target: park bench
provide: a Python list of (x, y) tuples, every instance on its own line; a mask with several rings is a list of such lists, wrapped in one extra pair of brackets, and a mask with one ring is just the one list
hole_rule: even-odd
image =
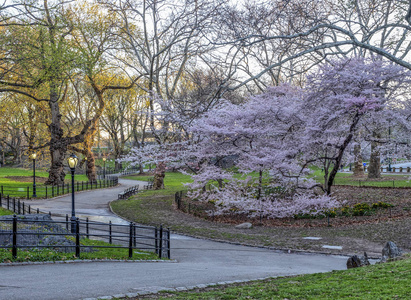
[(118, 194), (118, 199), (126, 199), (135, 194), (138, 193), (139, 186), (137, 185), (132, 187), (131, 187)]
[(142, 187), (146, 190), (154, 189), (153, 188), (153, 179), (152, 179), (148, 181), (147, 185), (145, 185)]

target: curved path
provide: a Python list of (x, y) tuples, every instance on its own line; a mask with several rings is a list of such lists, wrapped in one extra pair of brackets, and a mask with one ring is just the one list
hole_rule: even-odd
[[(79, 299), (126, 295), (135, 296), (139, 293), (156, 292), (160, 290), (199, 286), (200, 287), (210, 284), (237, 281), (245, 281), (278, 276), (284, 276), (307, 273), (325, 272), (333, 270), (345, 269), (346, 257), (329, 255), (284, 253), (265, 249), (216, 242), (171, 234), (171, 254), (175, 262), (101, 262), (23, 265), (15, 266), (0, 266), (0, 299)], [(119, 187), (76, 193), (76, 210), (77, 216), (101, 221), (124, 222), (109, 211), (108, 202), (117, 199), (117, 194), (130, 186), (136, 185), (136, 181), (121, 179)], [(58, 198), (32, 201), (32, 206), (63, 215), (71, 213), (71, 195)], [(143, 182), (139, 182), (141, 189)]]

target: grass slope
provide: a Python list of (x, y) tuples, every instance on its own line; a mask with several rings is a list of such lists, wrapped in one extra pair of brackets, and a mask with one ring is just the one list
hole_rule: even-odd
[(285, 277), (243, 284), (212, 287), (184, 292), (165, 292), (154, 295), (143, 297), (153, 299), (240, 299), (352, 299), (410, 299), (411, 291), (411, 259), (409, 258), (404, 260), (342, 271), (335, 271), (328, 273), (321, 273), (297, 276), (293, 277)]

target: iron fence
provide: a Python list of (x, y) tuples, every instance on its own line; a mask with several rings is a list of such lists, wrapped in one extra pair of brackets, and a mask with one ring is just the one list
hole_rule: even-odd
[[(76, 191), (90, 190), (95, 189), (116, 186), (118, 183), (118, 176), (106, 176), (106, 179), (100, 179), (96, 181), (92, 182), (86, 181), (76, 181), (74, 187)], [(67, 183), (67, 184), (64, 183), (60, 185), (46, 186), (36, 185), (36, 191), (37, 197), (44, 198), (51, 198), (65, 194), (71, 193), (71, 184)], [(31, 199), (33, 192), (33, 186), (31, 185), (23, 187), (21, 186), (6, 186), (0, 185), (0, 194), (5, 195), (5, 194), (10, 195), (13, 197), (20, 198)]]
[[(11, 249), (13, 259), (17, 257), (17, 252), (19, 249), (32, 248), (50, 248), (69, 253), (73, 252), (77, 258), (81, 258), (81, 253), (93, 251), (97, 248), (111, 248), (128, 249), (128, 256), (132, 259), (134, 250), (136, 249), (154, 252), (161, 258), (170, 258), (170, 231), (161, 227), (144, 226), (131, 223), (127, 225), (97, 222), (92, 222), (85, 220), (76, 219), (75, 224), (75, 229), (73, 233), (69, 229), (72, 225), (72, 221), (66, 218), (66, 221), (54, 221), (47, 215), (37, 215), (29, 217), (15, 216), (3, 216), (0, 222), (0, 248)], [(86, 238), (106, 241), (110, 245), (88, 245), (80, 242)]]

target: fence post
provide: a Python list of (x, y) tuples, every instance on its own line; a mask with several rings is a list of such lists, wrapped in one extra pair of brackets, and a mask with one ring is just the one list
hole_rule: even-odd
[(84, 190), (84, 182), (82, 181), (81, 187), (82, 185), (82, 190)]
[(59, 194), (59, 185), (57, 185), (57, 197)]
[(109, 221), (109, 244), (112, 244), (112, 223), (113, 222)]
[(48, 189), (47, 184), (45, 188), (46, 190), (45, 198), (47, 199), (48, 197)]
[(16, 202), (14, 197), (13, 199), (13, 211), (15, 214), (16, 210)]
[(1, 186), (1, 194), (5, 194), (3, 192), (3, 186)]
[(134, 236), (133, 241), (133, 246), (136, 247), (136, 226), (134, 223), (133, 230), (133, 238)]
[(52, 197), (54, 197), (54, 184), (52, 187)]
[(0, 207), (2, 207), (2, 195), (4, 195), (0, 193)]
[(170, 235), (170, 230), (171, 229), (167, 228), (167, 258), (170, 259), (171, 259), (170, 243), (171, 238)]
[(64, 192), (65, 184), (64, 186), (64, 181), (63, 179), (62, 186), (62, 194), (64, 194), (65, 190)]
[(7, 209), (10, 210), (10, 197), (11, 196), (7, 195)]
[(25, 202), (23, 202), (22, 205), (22, 214), (25, 215)]
[(12, 240), (13, 238), (12, 245), (12, 255), (13, 259), (16, 259), (17, 257), (17, 217), (15, 214), (13, 217), (13, 226), (12, 224), (13, 230), (13, 235)]
[(17, 205), (18, 214), (20, 215), (21, 213), (21, 203), (19, 198)]
[(66, 214), (66, 230), (68, 231), (69, 226), (68, 225), (68, 214)]
[(31, 205), (29, 205), (28, 209), (28, 213), (31, 214)]
[(86, 221), (86, 237), (89, 238), (89, 219), (87, 216)]
[(159, 251), (158, 255), (161, 260), (162, 257), (163, 245), (162, 241), (163, 237), (163, 229), (162, 225), (160, 225), (159, 240)]
[(37, 208), (37, 214), (39, 214), (39, 208)]
[(133, 224), (134, 223), (130, 222), (129, 229), (129, 258), (132, 258), (133, 254), (132, 239), (133, 228)]
[(80, 258), (80, 230), (79, 226), (80, 228), (80, 223), (78, 218), (76, 218), (76, 257), (79, 258)]
[(156, 226), (154, 229), (155, 233), (154, 231), (155, 241), (155, 253), (158, 254), (158, 231)]
[(27, 190), (27, 199), (30, 199), (30, 188), (28, 185)]
[(77, 180), (77, 193), (79, 190), (79, 182)]

